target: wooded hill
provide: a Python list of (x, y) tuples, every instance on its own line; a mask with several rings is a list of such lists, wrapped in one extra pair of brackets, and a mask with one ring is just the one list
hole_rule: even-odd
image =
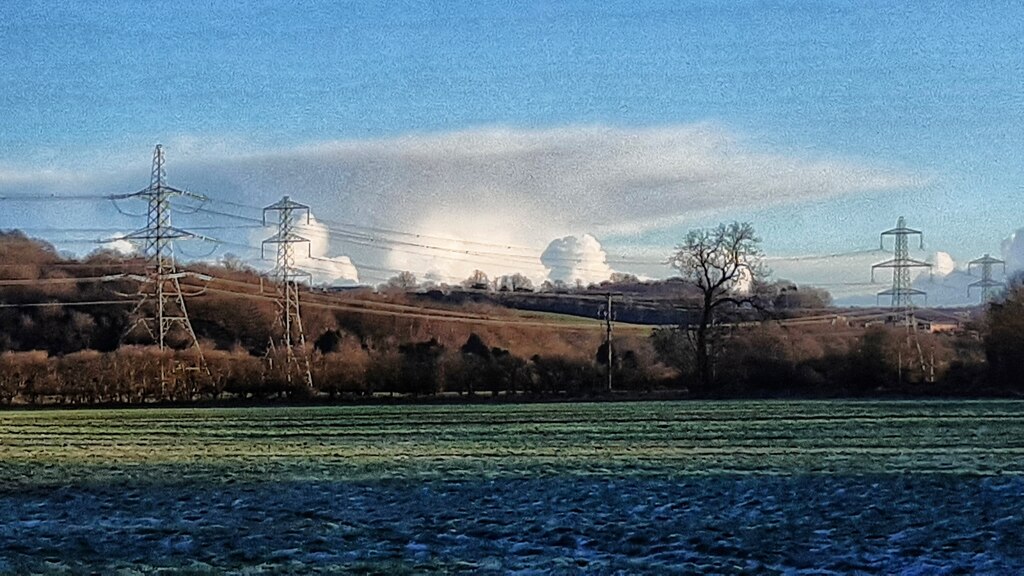
[[(608, 291), (616, 293), (616, 327), (613, 342), (613, 380), (616, 392), (692, 391), (692, 341), (684, 325), (692, 291), (681, 281), (596, 286), (572, 293), (493, 292), (442, 287), (415, 291), (359, 289), (340, 292), (302, 290), (302, 311), (314, 384), (312, 389), (282, 369), (286, 365), (268, 345), (279, 334), (274, 288), (262, 275), (231, 260), (215, 264), (190, 264), (189, 269), (215, 279), (186, 279), (189, 312), (208, 370), (184, 370), (199, 363), (180, 335), (169, 342), (172, 349), (162, 353), (137, 331), (127, 335), (140, 284), (126, 275), (144, 273), (145, 261), (101, 251), (80, 259), (63, 256), (47, 244), (10, 231), (0, 234), (0, 403), (131, 403), (239, 398), (301, 398), (306, 399), (373, 398), (385, 393), (422, 396), (495, 394), (499, 397), (575, 397), (607, 394), (604, 325), (597, 317)], [(954, 330), (944, 333), (917, 332), (912, 340), (904, 328), (885, 325), (883, 314), (865, 315), (828, 307), (827, 293), (775, 284), (758, 308), (726, 310), (714, 333), (714, 388), (700, 394), (731, 397), (908, 395), (1015, 395), (1024, 390), (1016, 366), (1024, 356), (1024, 306), (1019, 288), (987, 311), (961, 315)], [(672, 322), (663, 328), (628, 323), (664, 318)]]

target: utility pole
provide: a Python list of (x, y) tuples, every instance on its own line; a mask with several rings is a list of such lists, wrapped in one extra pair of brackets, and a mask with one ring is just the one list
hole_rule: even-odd
[(613, 323), (615, 316), (613, 308), (613, 298), (614, 294), (611, 291), (606, 294), (607, 301), (606, 305), (601, 311), (599, 315), (605, 319), (606, 335), (606, 346), (607, 378), (606, 391), (611, 392), (613, 388), (613, 363), (614, 359), (612, 343)]
[[(135, 193), (112, 196), (112, 200), (143, 199), (148, 203), (146, 227), (108, 241), (129, 240), (143, 243), (147, 266), (145, 275), (127, 275), (141, 283), (139, 291), (141, 298), (130, 314), (130, 324), (124, 335), (129, 336), (140, 328), (144, 329), (162, 352), (168, 345), (168, 337), (175, 328), (183, 334), (188, 346), (194, 349), (197, 355), (197, 364), (186, 369), (207, 370), (201, 349), (186, 310), (185, 297), (196, 294), (187, 294), (182, 291), (180, 280), (186, 277), (193, 277), (205, 281), (213, 280), (210, 276), (183, 271), (178, 271), (173, 251), (174, 240), (205, 238), (171, 225), (171, 198), (182, 197), (205, 202), (207, 197), (167, 186), (163, 147), (159, 143), (154, 150), (149, 186)], [(161, 380), (165, 381), (166, 375), (161, 364)]]
[(891, 296), (891, 308), (895, 311), (897, 320), (909, 326), (914, 325), (913, 308), (913, 296), (917, 295), (926, 296), (926, 292), (912, 288), (911, 275), (911, 269), (917, 267), (931, 268), (931, 264), (926, 262), (910, 258), (909, 253), (909, 237), (916, 234), (919, 238), (920, 245), (923, 249), (923, 235), (921, 231), (908, 228), (903, 216), (898, 219), (896, 228), (882, 232), (880, 236), (880, 249), (884, 249), (885, 236), (891, 236), (895, 237), (894, 254), (892, 259), (876, 264), (872, 266), (872, 281), (874, 281), (875, 271), (880, 268), (889, 268), (893, 269), (892, 285), (890, 289), (879, 292), (877, 297)]
[(294, 245), (304, 243), (310, 251), (310, 240), (295, 233), (295, 212), (305, 212), (306, 224), (310, 222), (310, 206), (294, 202), (286, 195), (279, 201), (263, 209), (263, 223), (267, 226), (267, 213), (276, 211), (278, 215), (278, 230), (276, 234), (263, 241), (261, 248), (264, 252), (267, 244), (277, 244), (276, 263), (272, 273), (277, 282), (278, 302), (280, 313), (278, 321), (283, 331), (281, 343), (286, 355), (286, 364), (285, 371), (288, 384), (292, 382), (293, 372), (298, 372), (308, 389), (312, 389), (313, 385), (309, 361), (299, 307), (299, 279), (311, 280), (310, 273), (295, 268)]
[(992, 280), (992, 271), (993, 265), (1001, 264), (1005, 275), (1005, 261), (994, 258), (987, 253), (982, 257), (971, 261), (968, 265), (968, 273), (971, 273), (972, 267), (977, 266), (981, 266), (982, 272), (982, 280), (968, 284), (968, 295), (970, 295), (971, 288), (977, 287), (981, 289), (981, 301), (983, 304), (989, 301), (993, 295), (993, 288), (1004, 286), (1003, 283)]

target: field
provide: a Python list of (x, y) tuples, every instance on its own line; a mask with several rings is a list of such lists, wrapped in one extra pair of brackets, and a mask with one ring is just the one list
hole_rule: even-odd
[(653, 403), (220, 409), (162, 409), (0, 412), (0, 572), (69, 573), (521, 573), (835, 573), (1004, 574), (1024, 572), (1024, 402), (663, 402)]

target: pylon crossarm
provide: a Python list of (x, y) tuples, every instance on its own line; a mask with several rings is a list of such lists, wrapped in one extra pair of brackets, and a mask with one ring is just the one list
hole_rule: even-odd
[(148, 229), (140, 229), (120, 236), (101, 240), (102, 243), (110, 243), (128, 240), (144, 240), (149, 239), (150, 235)]
[(897, 290), (890, 289), (888, 290), (884, 290), (878, 293), (886, 296), (901, 295), (912, 296), (924, 296), (929, 293), (923, 290), (919, 290), (914, 288), (901, 288)]
[(305, 210), (307, 211), (311, 208), (307, 205), (296, 202), (292, 200), (287, 196), (278, 201), (264, 208), (264, 212), (270, 211), (289, 210)]
[(280, 233), (262, 241), (265, 244), (269, 243), (272, 244), (295, 243), (303, 242), (308, 243), (312, 243), (309, 239), (290, 232), (285, 233)]
[(926, 292), (920, 290), (909, 288), (903, 288), (901, 289), (888, 289), (877, 293), (876, 296), (910, 295), (926, 295)]
[(884, 261), (884, 262), (872, 265), (872, 269), (879, 268), (890, 268), (897, 267), (901, 266), (900, 261), (895, 259)]
[(895, 268), (918, 267), (932, 267), (934, 264), (918, 260), (908, 259), (906, 260), (891, 260), (872, 265), (872, 268)]
[(168, 226), (166, 229), (170, 231), (170, 234), (165, 234), (161, 237), (169, 239), (181, 239), (185, 238), (190, 239), (195, 239), (213, 242), (217, 242), (217, 240), (210, 237), (197, 234), (172, 226)]
[(290, 282), (294, 282), (301, 279), (310, 280), (310, 282), (312, 278), (312, 274), (308, 272), (293, 269), (285, 276), (279, 276), (285, 281)]
[(164, 240), (193, 239), (199, 239), (217, 242), (215, 239), (204, 237), (182, 230), (172, 227), (165, 227), (158, 236), (154, 236), (152, 232), (146, 229), (138, 230), (118, 237), (100, 240), (104, 243), (109, 243), (128, 240), (135, 240), (140, 241), (145, 240), (150, 241), (155, 239)]
[(108, 199), (113, 200), (120, 200), (137, 198), (147, 194), (151, 193), (152, 188), (148, 186), (143, 189), (133, 193), (119, 194), (115, 194), (107, 196)]
[(166, 193), (170, 193), (179, 196), (184, 197), (202, 202), (208, 202), (209, 198), (204, 195), (164, 185), (160, 188)]

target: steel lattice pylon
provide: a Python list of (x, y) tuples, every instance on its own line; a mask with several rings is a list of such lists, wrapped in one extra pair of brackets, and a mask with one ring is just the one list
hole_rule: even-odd
[(311, 390), (313, 385), (299, 305), (299, 280), (311, 280), (310, 274), (295, 267), (294, 245), (304, 243), (310, 250), (310, 240), (295, 233), (295, 221), (296, 212), (305, 212), (306, 222), (310, 222), (310, 207), (293, 201), (286, 195), (279, 201), (263, 209), (263, 224), (267, 225), (267, 212), (278, 211), (278, 233), (262, 242), (264, 251), (267, 244), (276, 244), (277, 248), (276, 264), (272, 273), (276, 281), (280, 313), (278, 321), (282, 331), (281, 346), (285, 351), (287, 366), (285, 370), (287, 382), (292, 383), (293, 372), (299, 372), (306, 386)]
[(146, 199), (148, 206), (146, 227), (114, 239), (140, 242), (144, 245), (143, 254), (147, 260), (146, 275), (127, 275), (141, 283), (139, 291), (140, 300), (132, 311), (125, 338), (143, 328), (162, 351), (166, 348), (168, 336), (175, 330), (180, 330), (189, 346), (197, 352), (198, 364), (190, 368), (206, 370), (205, 361), (186, 309), (185, 298), (188, 294), (183, 293), (180, 280), (185, 277), (194, 277), (206, 281), (212, 280), (209, 276), (177, 270), (172, 244), (175, 240), (201, 237), (171, 225), (171, 197), (186, 197), (201, 201), (207, 201), (204, 196), (181, 190), (167, 185), (163, 149), (158, 143), (154, 150), (150, 183), (148, 187), (135, 193), (113, 196), (114, 200), (127, 199)]
[(1005, 284), (992, 279), (992, 273), (993, 265), (1002, 265), (1005, 274), (1005, 261), (994, 258), (987, 253), (982, 257), (968, 263), (968, 273), (975, 266), (981, 266), (982, 270), (982, 280), (968, 284), (968, 295), (970, 295), (971, 288), (981, 288), (981, 299), (982, 303), (988, 302), (991, 298), (993, 294), (993, 288), (1001, 287)]
[(898, 217), (897, 227), (881, 233), (880, 238), (880, 249), (884, 249), (884, 242), (886, 235), (895, 237), (894, 255), (892, 259), (876, 264), (872, 266), (872, 282), (876, 270), (880, 268), (889, 268), (893, 269), (892, 285), (890, 289), (877, 293), (877, 297), (891, 296), (891, 308), (897, 312), (900, 321), (909, 324), (913, 322), (913, 295), (926, 296), (926, 292), (912, 288), (911, 275), (911, 269), (918, 267), (931, 267), (930, 263), (910, 258), (909, 253), (909, 236), (918, 235), (920, 239), (920, 247), (923, 248), (923, 235), (921, 231), (908, 228), (904, 217)]

